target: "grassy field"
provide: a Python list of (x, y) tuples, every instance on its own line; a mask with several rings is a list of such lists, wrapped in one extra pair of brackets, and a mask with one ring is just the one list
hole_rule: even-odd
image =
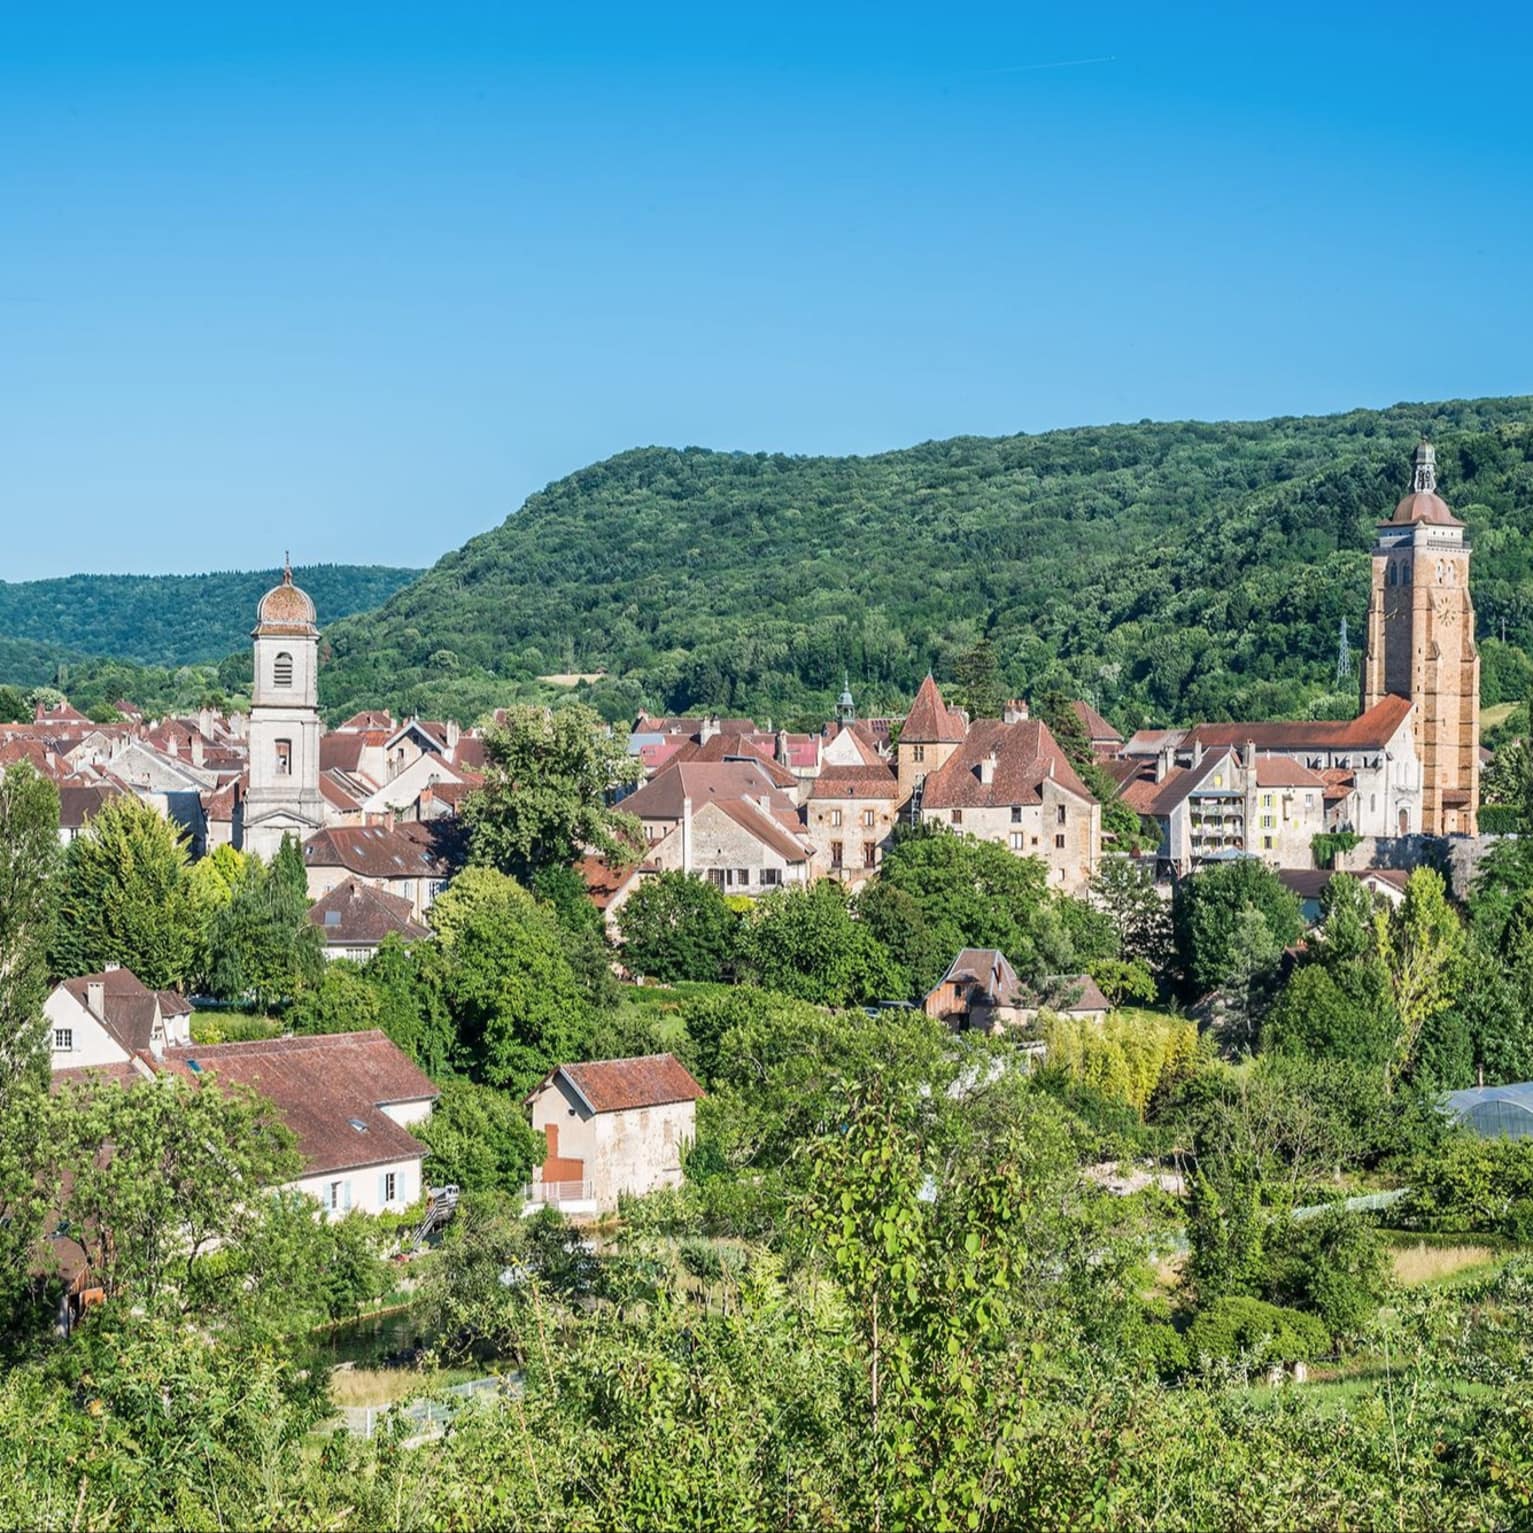
[(1503, 724), (1519, 704), (1514, 703), (1503, 703), (1482, 709), (1481, 716), (1481, 728), (1487, 730)]
[(1497, 1261), (1503, 1254), (1488, 1246), (1469, 1242), (1458, 1244), (1433, 1244), (1422, 1241), (1397, 1246), (1392, 1254), (1394, 1277), (1403, 1286), (1441, 1283), (1461, 1274), (1477, 1270)]
[(330, 1379), (330, 1400), (335, 1407), (388, 1405), (428, 1389), (457, 1384), (479, 1376), (477, 1370), (464, 1368), (431, 1370), (412, 1368), (378, 1368), (342, 1367), (332, 1371)]

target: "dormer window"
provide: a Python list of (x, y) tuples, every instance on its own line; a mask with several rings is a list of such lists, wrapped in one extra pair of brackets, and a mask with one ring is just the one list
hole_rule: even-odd
[(273, 683), (276, 688), (289, 688), (293, 685), (294, 665), (292, 654), (284, 651), (277, 654), (274, 661), (273, 672)]

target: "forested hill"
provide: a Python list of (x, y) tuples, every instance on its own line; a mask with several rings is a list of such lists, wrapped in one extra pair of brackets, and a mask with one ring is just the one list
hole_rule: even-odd
[(556, 482), (372, 612), (333, 625), (323, 683), (329, 712), (385, 702), (472, 715), (542, 673), (606, 670), (593, 698), (614, 717), (641, 701), (675, 710), (707, 706), (776, 717), (824, 713), (847, 669), (864, 709), (903, 705), (929, 666), (949, 678), (980, 639), (991, 640), (1005, 688), (1032, 695), (1056, 681), (1092, 697), (1117, 722), (1353, 711), (1356, 681), (1335, 686), (1338, 625), (1348, 619), (1355, 658), (1363, 633), (1372, 531), (1408, 486), (1411, 450), (1423, 429), (1437, 441), (1442, 491), (1471, 529), (1481, 634), (1505, 632), (1514, 649), (1486, 643), (1486, 700), (1522, 695), (1533, 638), (1529, 531), (1533, 531), (1533, 401), (1525, 398), (1451, 402), (1250, 423), (1153, 423), (937, 442), (866, 458), (816, 458), (653, 448), (627, 452)]
[[(29, 641), (33, 645), (166, 667), (218, 661), (247, 646), (258, 599), (282, 577), (279, 570), (157, 576), (89, 575), (0, 584), (0, 639)], [(315, 565), (295, 570), (295, 576), (314, 599), (322, 622), (376, 607), (420, 573), (414, 570), (381, 566)], [(0, 679), (22, 681), (34, 679), (17, 671)]]

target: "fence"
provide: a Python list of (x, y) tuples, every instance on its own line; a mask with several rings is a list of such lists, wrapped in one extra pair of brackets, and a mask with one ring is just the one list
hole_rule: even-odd
[(538, 1181), (530, 1184), (523, 1189), (523, 1199), (526, 1203), (556, 1206), (567, 1203), (590, 1202), (593, 1198), (592, 1183), (588, 1181)]
[(446, 1388), (438, 1392), (438, 1397), (415, 1400), (402, 1405), (362, 1406), (343, 1407), (340, 1413), (349, 1435), (369, 1440), (388, 1417), (396, 1416), (408, 1425), (407, 1441), (440, 1436), (466, 1401), (476, 1396), (489, 1396), (518, 1392), (521, 1386), (521, 1374), (489, 1376)]

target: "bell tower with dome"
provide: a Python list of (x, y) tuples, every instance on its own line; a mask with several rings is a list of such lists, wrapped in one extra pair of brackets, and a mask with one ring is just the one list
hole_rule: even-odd
[(1372, 582), (1362, 674), (1362, 704), (1364, 712), (1390, 695), (1408, 698), (1413, 705), (1413, 730), (1422, 773), (1422, 830), (1432, 835), (1475, 834), (1479, 802), (1479, 661), (1469, 580), (1470, 553), (1463, 526), (1436, 491), (1435, 448), (1423, 437), (1414, 454), (1412, 486), (1388, 522), (1380, 524), (1372, 556)]
[(283, 579), (260, 600), (253, 634), (254, 674), (249, 731), (249, 787), (242, 804), (240, 849), (271, 859), (288, 833), (300, 842), (323, 827), (325, 815), (319, 782), (321, 728), (317, 703), (318, 632), (315, 607), (309, 596), (294, 584), (290, 562), (285, 560)]

